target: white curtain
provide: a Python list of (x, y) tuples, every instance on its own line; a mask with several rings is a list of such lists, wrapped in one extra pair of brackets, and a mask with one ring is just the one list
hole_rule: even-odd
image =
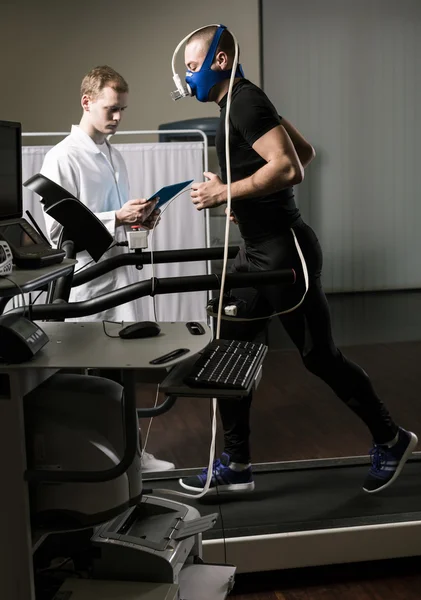
[[(115, 144), (116, 148), (122, 153), (128, 169), (131, 193), (131, 198), (150, 197), (163, 186), (191, 179), (203, 181), (203, 144), (199, 142), (170, 142), (168, 143), (139, 143)], [(191, 203), (189, 192), (185, 192), (168, 205), (153, 235), (149, 234), (149, 245), (146, 251), (171, 250), (190, 248), (204, 248), (206, 244), (204, 211), (198, 212)], [(167, 294), (155, 297), (156, 313), (158, 321), (175, 321), (206, 320), (205, 306), (207, 299), (206, 291), (178, 294)], [(206, 262), (192, 262), (154, 265), (154, 276), (159, 278), (206, 274)], [(22, 150), (22, 170), (23, 182), (40, 171), (44, 156), (51, 146), (24, 146)], [(24, 188), (23, 209), (29, 210), (41, 228), (45, 231), (44, 217), (38, 195)], [(143, 320), (154, 320), (153, 301), (149, 296), (138, 301)], [(152, 277), (152, 269), (149, 264), (139, 271), (139, 281)]]
[[(170, 142), (168, 143), (141, 143), (115, 144), (116, 148), (122, 153), (128, 169), (130, 185), (131, 197), (150, 197), (163, 186), (191, 179), (203, 181), (203, 144), (199, 142)], [(206, 246), (204, 213), (196, 211), (190, 199), (190, 192), (186, 191), (168, 205), (153, 235), (149, 234), (149, 243), (148, 250), (170, 250), (190, 248), (202, 248)], [(158, 321), (171, 321), (206, 320), (205, 306), (207, 297), (206, 292), (190, 292), (190, 293), (155, 296)], [(199, 263), (178, 263), (162, 264), (154, 266), (154, 276), (159, 278), (166, 277), (175, 277), (207, 273), (205, 261)], [(153, 319), (152, 304), (151, 298), (141, 300), (144, 319)], [(151, 278), (152, 270), (148, 264), (140, 273), (141, 278)]]
[[(40, 172), (45, 155), (52, 146), (24, 146), (22, 149), (22, 182), (24, 183), (32, 176)], [(46, 232), (43, 209), (39, 196), (25, 187), (23, 187), (23, 217), (28, 218), (24, 211), (28, 210), (31, 214), (44, 233)]]

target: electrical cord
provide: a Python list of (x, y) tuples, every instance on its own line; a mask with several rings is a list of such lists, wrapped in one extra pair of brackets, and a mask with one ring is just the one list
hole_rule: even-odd
[[(149, 421), (149, 422), (145, 438), (145, 440), (142, 444), (141, 457), (146, 453), (146, 449), (150, 431), (153, 421), (154, 417), (151, 417)], [(158, 405), (157, 404), (159, 395), (159, 391), (160, 387), (158, 383), (157, 387), (154, 405), (153, 409), (154, 408)]]
[[(231, 321), (246, 322), (271, 319), (276, 316), (289, 313), (294, 311), (301, 306), (307, 294), (309, 283), (308, 271), (303, 254), (296, 237), (295, 233), (292, 228), (291, 230), (296, 248), (298, 254), (302, 265), (305, 288), (303, 295), (296, 305), (287, 309), (264, 316), (251, 318), (231, 316), (221, 314), (221, 319), (224, 320)], [(208, 315), (214, 317), (220, 315), (210, 311), (208, 311)]]
[[(223, 263), (222, 274), (220, 278), (220, 298), (223, 299), (228, 258), (229, 232), (232, 196), (231, 191), (231, 166), (229, 141), (230, 121), (230, 113), (232, 93), (238, 62), (239, 48), (237, 39), (232, 32), (228, 32), (233, 36), (235, 50), (234, 57), (227, 95), (227, 99), (225, 119), (225, 147), (226, 163), (227, 185), (227, 200)], [(212, 436), (209, 460), (207, 480), (201, 493), (197, 495), (185, 494), (181, 492), (173, 492), (179, 495), (194, 498), (199, 498), (205, 495), (209, 489), (213, 474), (214, 453), (215, 441)], [(297, 305), (278, 314), (281, 314), (295, 310), (303, 301), (308, 289), (308, 274), (304, 258), (293, 230), (291, 229), (299, 256), (302, 264), (306, 289), (303, 296)], [(199, 28), (187, 36), (179, 43), (174, 52), (172, 62), (173, 78), (177, 77), (175, 71), (175, 57), (178, 51), (185, 42), (195, 33), (204, 28)], [(222, 300), (218, 305), (216, 332), (215, 338), (219, 340), (221, 327), (222, 313)], [(212, 398), (214, 417), (216, 414), (217, 402), (216, 398)]]
[(68, 563), (72, 560), (72, 557), (68, 557), (63, 560), (63, 561), (56, 565), (51, 565), (47, 567), (39, 569), (36, 570), (37, 574), (54, 571), (60, 570)]
[(154, 266), (153, 255), (154, 251), (153, 246), (153, 242), (155, 229), (161, 217), (174, 200), (184, 193), (192, 189), (191, 186), (190, 188), (186, 188), (177, 193), (168, 203), (166, 203), (161, 212), (158, 219), (155, 222), (151, 231), (151, 259), (152, 281), (152, 288), (151, 293), (152, 297), (154, 318), (155, 322), (158, 322), (156, 309), (155, 292), (154, 294), (155, 288), (155, 279)]
[[(4, 275), (0, 275), (2, 278), (6, 279), (15, 285), (15, 287), (19, 290), (22, 301), (23, 309), (24, 310), (23, 314), (24, 318), (26, 314), (27, 305), (26, 305), (24, 293), (22, 289), (17, 282), (8, 276)], [(6, 314), (10, 311), (8, 311), (2, 314)], [(14, 309), (9, 309), (12, 310)]]
[(92, 259), (89, 261), (84, 265), (79, 268), (80, 269), (75, 270), (74, 274), (76, 274), (78, 273), (94, 262), (94, 259)]
[[(224, 292), (228, 258), (229, 233), (232, 195), (231, 194), (231, 172), (229, 138), (229, 128), (230, 124), (229, 119), (231, 103), (232, 91), (238, 63), (238, 43), (234, 35), (230, 32), (234, 40), (235, 46), (235, 52), (233, 65), (228, 88), (227, 101), (225, 120), (225, 142), (227, 185), (227, 199), (226, 220), (224, 244), (223, 265), (222, 274), (220, 278), (220, 297), (223, 297)], [(206, 495), (210, 488), (213, 475), (213, 468), (215, 453), (216, 430), (217, 426), (216, 418), (217, 398), (212, 398), (212, 417), (211, 422), (212, 436), (210, 449), (207, 479), (203, 490), (198, 494), (189, 494), (173, 490), (167, 490), (155, 489), (153, 493), (170, 493), (181, 497), (198, 499)], [(152, 228), (151, 239), (152, 296), (153, 300), (153, 308), (155, 321), (157, 321), (155, 298), (155, 284), (153, 254), (153, 236), (158, 219)], [(295, 309), (303, 302), (308, 286), (308, 277), (305, 262), (294, 233), (292, 229), (291, 230), (294, 236), (295, 243), (302, 262), (304, 275), (306, 286), (306, 290), (300, 302), (295, 306), (281, 313), (288, 312)], [(221, 327), (222, 313), (222, 302), (219, 302), (217, 317), (216, 333), (215, 338), (219, 340)], [(174, 62), (176, 53), (181, 46), (191, 35), (190, 33), (178, 46), (173, 56), (172, 64), (174, 73)], [(171, 203), (180, 194), (177, 194), (165, 207), (162, 212), (163, 213)], [(146, 439), (147, 440), (152, 422), (152, 418), (148, 428)], [(215, 480), (215, 485), (218, 496), (219, 494), (217, 482)], [(155, 406), (157, 401), (159, 390), (158, 386), (156, 397)], [(226, 552), (225, 543), (225, 533), (224, 536), (224, 547)], [(179, 193), (183, 193), (188, 190), (184, 190)]]
[(103, 330), (106, 336), (110, 338), (120, 338), (120, 336), (118, 335), (113, 335), (109, 334), (106, 330), (105, 323), (115, 324), (119, 324), (122, 328), (124, 323), (123, 321), (120, 322), (108, 320), (103, 320), (102, 322)]
[(30, 304), (32, 305), (36, 304), (37, 301), (44, 292), (45, 291), (40, 291), (42, 292), (39, 292), (33, 301), (31, 300)]
[[(119, 334), (113, 335), (108, 333), (105, 324), (108, 323), (113, 324), (117, 324), (123, 327), (124, 323), (123, 321), (120, 322), (108, 320), (103, 320), (102, 322), (103, 330), (106, 336), (110, 338), (120, 338)], [(142, 447), (141, 456), (145, 454), (150, 431), (153, 421), (154, 417), (151, 417), (149, 421), (144, 443), (142, 443)], [(159, 393), (159, 384), (158, 384), (155, 398), (154, 409), (157, 405)]]
[[(120, 242), (114, 241), (114, 243), (110, 245), (106, 252), (107, 252), (113, 248), (118, 246), (127, 245), (127, 242)], [(81, 271), (94, 262), (94, 259), (92, 259), (89, 261), (84, 265), (79, 268), (80, 269), (75, 270), (75, 274), (79, 273)]]
[[(232, 91), (234, 83), (238, 61), (239, 49), (238, 42), (234, 35), (230, 32), (234, 40), (235, 48), (234, 60), (228, 88), (225, 121), (225, 141), (226, 161), (227, 183), (227, 198), (226, 221), (224, 245), (223, 264), (222, 274), (220, 278), (220, 297), (223, 297), (228, 258), (229, 234), (230, 221), (229, 216), (231, 212), (231, 170), (230, 159), (229, 136), (229, 119)], [(212, 478), (214, 474), (213, 469), (215, 454), (215, 450), (217, 423), (217, 399), (212, 397), (212, 408), (213, 412), (212, 423), (212, 435), (206, 483), (202, 491), (198, 494), (189, 494), (173, 490), (164, 492), (183, 497), (197, 499), (201, 498), (206, 495), (210, 488)], [(219, 339), (222, 313), (222, 302), (220, 302), (218, 312), (216, 332), (215, 339)], [(191, 33), (182, 40), (177, 47), (174, 53), (172, 63), (173, 73), (175, 73), (175, 56), (181, 46), (193, 34)], [(215, 478), (216, 490), (219, 494), (217, 483)], [(165, 490), (154, 490), (161, 493)], [(198, 28), (194, 33), (204, 28)]]
[[(156, 309), (155, 292), (155, 267), (153, 259), (154, 251), (153, 245), (155, 229), (161, 217), (173, 201), (181, 195), (186, 192), (192, 188), (187, 188), (182, 190), (178, 193), (164, 206), (159, 215), (159, 218), (155, 222), (151, 231), (151, 237), (150, 250), (151, 254), (152, 288), (151, 292), (152, 296), (152, 301), (154, 317), (155, 322), (158, 322)], [(142, 444), (142, 449), (141, 456), (145, 455), (148, 440), (154, 417), (151, 417), (148, 426), (146, 435), (145, 440)], [(156, 392), (154, 407), (154, 409), (157, 405), (159, 394), (159, 384), (158, 384)]]
[[(239, 47), (238, 42), (234, 35), (230, 32), (234, 41), (235, 51), (233, 64), (228, 88), (225, 121), (225, 143), (227, 186), (227, 201), (222, 274), (220, 278), (220, 301), (218, 305), (216, 332), (215, 339), (220, 339), (221, 324), (222, 318), (222, 300), (224, 293), (228, 259), (229, 233), (232, 198), (231, 189), (231, 168), (229, 138), (230, 123), (229, 119), (230, 113), (232, 93), (238, 62)], [(159, 493), (170, 493), (181, 497), (198, 499), (206, 495), (209, 490), (214, 475), (213, 470), (215, 452), (217, 399), (213, 397), (212, 402), (213, 415), (212, 420), (212, 435), (206, 483), (202, 491), (198, 494), (188, 494), (176, 491), (153, 490)], [(284, 314), (297, 309), (303, 302), (308, 290), (308, 274), (304, 257), (293, 230), (291, 229), (297, 251), (302, 265), (305, 285), (305, 290), (303, 295), (299, 302), (294, 306), (276, 314)], [(175, 75), (175, 57), (179, 49), (188, 39), (192, 34), (191, 33), (179, 43), (173, 55), (172, 64), (173, 75)], [(225, 561), (226, 563), (226, 548), (224, 526), (222, 516), (220, 510), (224, 543)], [(267, 317), (246, 320), (252, 320), (267, 319), (276, 315), (272, 314)], [(219, 496), (218, 484), (215, 477), (215, 484), (216, 492)], [(234, 317), (232, 320), (241, 320)], [(231, 319), (224, 316), (224, 318)]]
[[(154, 292), (155, 286), (155, 280), (153, 256), (153, 236), (157, 225), (162, 215), (172, 202), (182, 194), (190, 190), (192, 188), (186, 188), (177, 193), (163, 208), (160, 213), (158, 218), (155, 222), (151, 231), (151, 258), (152, 280), (152, 291), (153, 309), (155, 322), (158, 322), (156, 310), (155, 296)], [(142, 441), (142, 447), (141, 456), (145, 455), (148, 440), (154, 417), (150, 417), (144, 443)], [(104, 332), (107, 337), (114, 338), (119, 338), (119, 335), (111, 335), (106, 330), (105, 323), (119, 324), (123, 327), (123, 322), (119, 322), (104, 320), (102, 323)], [(109, 249), (115, 246), (127, 246), (128, 242), (115, 242)], [(159, 394), (159, 384), (158, 384), (155, 398), (154, 409), (157, 405)], [(78, 272), (91, 263), (88, 263), (76, 272)]]
[[(218, 510), (219, 516), (221, 523), (222, 536), (223, 540), (224, 556), (224, 563), (227, 564), (227, 550), (226, 543), (225, 526), (224, 522), (223, 513), (220, 500), (219, 500), (217, 506), (218, 504)], [(218, 483), (215, 477), (215, 484), (216, 494), (219, 499), (220, 493)], [(209, 404), (209, 416), (212, 423), (213, 410), (212, 409), (212, 401)]]

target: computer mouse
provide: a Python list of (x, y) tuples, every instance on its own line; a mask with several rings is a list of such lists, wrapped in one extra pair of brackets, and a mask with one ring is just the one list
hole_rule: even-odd
[(146, 321), (137, 322), (127, 326), (119, 331), (119, 336), (124, 339), (135, 339), (153, 337), (158, 335), (161, 330), (159, 326), (156, 322)]

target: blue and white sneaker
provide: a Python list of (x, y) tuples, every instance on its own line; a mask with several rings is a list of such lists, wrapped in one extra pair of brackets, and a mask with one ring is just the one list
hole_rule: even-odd
[[(213, 474), (209, 490), (209, 493), (218, 491), (225, 492), (244, 492), (253, 491), (255, 486), (252, 475), (252, 471), (251, 466), (241, 471), (235, 471), (229, 467), (230, 462), (230, 458), (227, 453), (223, 453), (220, 459), (215, 460), (213, 464)], [(208, 472), (208, 468), (204, 468), (200, 474), (184, 478), (179, 480), (180, 485), (187, 490), (195, 492), (204, 490)]]
[(418, 437), (413, 433), (400, 428), (398, 429), (398, 441), (391, 447), (383, 445), (375, 445), (370, 452), (371, 462), (371, 467), (364, 484), (363, 490), (368, 493), (375, 493), (385, 489), (394, 482), (402, 470), (405, 463), (408, 459), (418, 443)]

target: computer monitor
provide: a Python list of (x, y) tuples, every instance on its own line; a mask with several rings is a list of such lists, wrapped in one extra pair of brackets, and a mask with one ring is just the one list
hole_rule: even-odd
[(0, 220), (22, 217), (22, 153), (21, 130), (21, 124), (17, 122), (5, 121), (0, 121)]

